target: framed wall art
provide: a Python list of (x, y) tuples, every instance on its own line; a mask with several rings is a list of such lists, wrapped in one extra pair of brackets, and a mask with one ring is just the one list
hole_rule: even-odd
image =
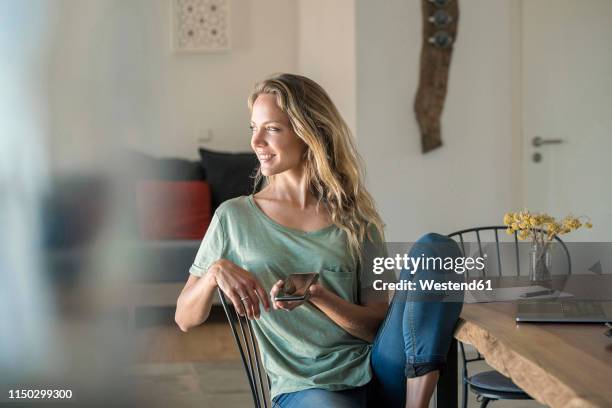
[(231, 46), (230, 15), (229, 0), (172, 0), (172, 42), (174, 51), (189, 53), (210, 52), (229, 51)]

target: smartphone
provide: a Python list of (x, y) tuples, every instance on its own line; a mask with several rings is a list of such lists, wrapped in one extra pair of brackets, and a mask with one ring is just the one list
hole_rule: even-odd
[(318, 281), (319, 273), (295, 273), (289, 275), (285, 280), (284, 286), (277, 294), (274, 299), (276, 301), (302, 301), (308, 299), (310, 294), (309, 290), (310, 286)]

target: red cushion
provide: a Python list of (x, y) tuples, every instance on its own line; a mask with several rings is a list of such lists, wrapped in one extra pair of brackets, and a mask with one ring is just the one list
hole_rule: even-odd
[(139, 226), (141, 237), (145, 239), (202, 239), (211, 220), (211, 194), (209, 184), (204, 181), (139, 181), (136, 186), (137, 192), (137, 206)]

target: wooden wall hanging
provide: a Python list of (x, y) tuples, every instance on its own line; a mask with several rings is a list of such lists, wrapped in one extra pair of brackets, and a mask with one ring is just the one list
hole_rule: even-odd
[(449, 72), (453, 48), (453, 44), (456, 40), (459, 15), (459, 0), (421, 0), (423, 25), (423, 37), (420, 61), (420, 69), (419, 84), (414, 104), (414, 108), (421, 135), (422, 152), (426, 153), (442, 145), (440, 122), (447, 90)]

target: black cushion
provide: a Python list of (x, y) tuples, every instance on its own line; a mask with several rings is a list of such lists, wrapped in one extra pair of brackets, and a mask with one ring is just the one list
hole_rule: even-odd
[(258, 163), (257, 156), (253, 153), (230, 153), (210, 151), (206, 149), (200, 148), (201, 164), (204, 170), (206, 178), (211, 187), (213, 208), (219, 207), (217, 206), (227, 200), (238, 196), (251, 194), (253, 191), (254, 176)]
[(475, 374), (469, 378), (469, 383), (479, 388), (507, 393), (524, 393), (524, 391), (519, 387), (509, 378), (496, 371), (487, 371)]

